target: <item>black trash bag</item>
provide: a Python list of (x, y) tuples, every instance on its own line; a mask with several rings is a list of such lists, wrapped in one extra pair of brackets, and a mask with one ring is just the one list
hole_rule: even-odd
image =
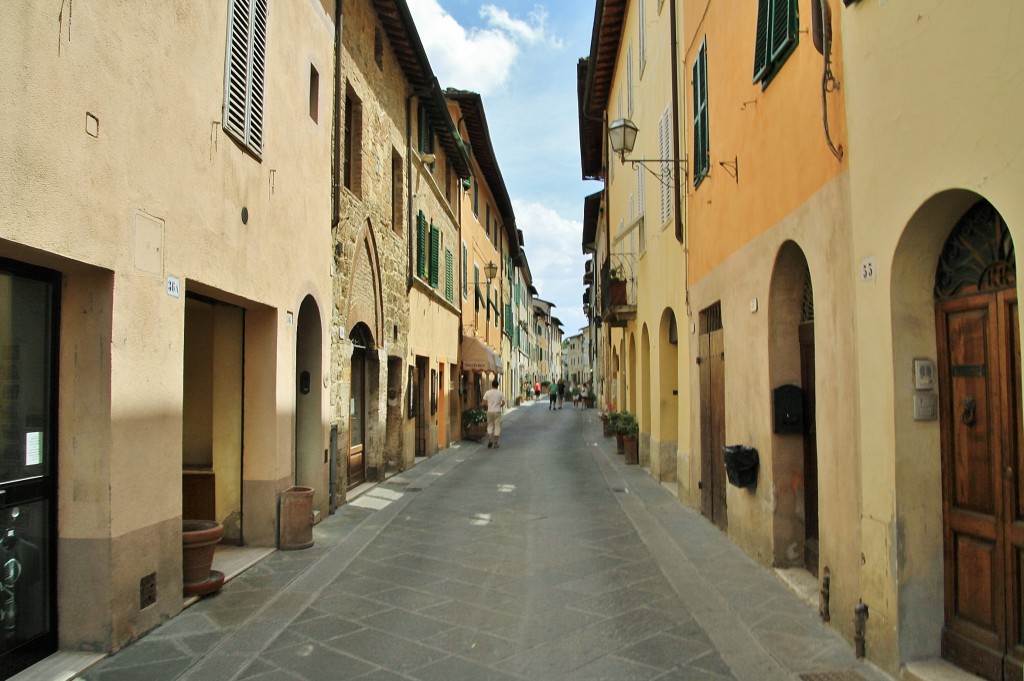
[(756, 488), (759, 463), (759, 456), (756, 449), (742, 445), (723, 446), (724, 458), (728, 481), (732, 485), (742, 488)]

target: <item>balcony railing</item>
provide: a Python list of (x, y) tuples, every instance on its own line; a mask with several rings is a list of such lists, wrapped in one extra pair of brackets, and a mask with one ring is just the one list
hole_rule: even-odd
[(604, 319), (614, 326), (620, 326), (630, 319), (635, 319), (637, 300), (637, 283), (635, 271), (635, 256), (631, 253), (612, 253), (601, 269), (601, 306)]

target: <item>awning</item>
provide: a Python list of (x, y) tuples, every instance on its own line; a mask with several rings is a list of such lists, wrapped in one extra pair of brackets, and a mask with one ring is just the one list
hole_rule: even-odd
[(477, 338), (463, 337), (461, 348), (462, 354), (462, 370), (467, 371), (475, 371), (492, 372), (498, 374), (503, 373), (502, 361), (499, 355)]

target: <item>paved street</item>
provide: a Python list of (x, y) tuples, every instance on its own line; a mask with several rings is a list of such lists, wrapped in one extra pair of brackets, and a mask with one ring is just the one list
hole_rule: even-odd
[(296, 552), (277, 552), (147, 636), (80, 675), (90, 681), (189, 679), (423, 681), (555, 679), (559, 681), (796, 680), (800, 674), (830, 672), (816, 678), (885, 680), (889, 678), (854, 659), (850, 646), (832, 631), (771, 572), (753, 563), (715, 528), (674, 499), (664, 487), (614, 453), (614, 440), (603, 437), (595, 411), (549, 411), (543, 401), (507, 413), (500, 450), (464, 441), (380, 485), (315, 527), (315, 547)]

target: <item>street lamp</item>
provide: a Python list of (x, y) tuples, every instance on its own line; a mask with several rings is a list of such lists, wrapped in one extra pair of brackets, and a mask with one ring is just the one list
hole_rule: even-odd
[(484, 271), (488, 284), (496, 277), (498, 268), (496, 264), (492, 260), (484, 266)]
[(645, 164), (649, 163), (672, 164), (681, 166), (685, 179), (687, 172), (687, 159), (678, 160), (672, 159), (636, 159), (626, 158), (625, 155), (632, 152), (638, 132), (638, 128), (629, 118), (620, 118), (611, 122), (608, 126), (609, 141), (613, 152), (618, 154), (622, 163), (629, 162), (635, 167), (642, 166), (666, 185), (665, 179), (662, 174), (656, 172)]

